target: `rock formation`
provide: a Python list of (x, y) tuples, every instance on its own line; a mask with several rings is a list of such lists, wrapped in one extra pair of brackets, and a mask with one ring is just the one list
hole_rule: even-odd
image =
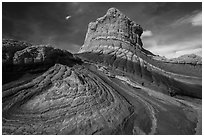
[(183, 55), (177, 58), (170, 59), (170, 61), (178, 63), (190, 64), (195, 65), (201, 65), (202, 63), (202, 58), (201, 57), (194, 54), (185, 54), (187, 55)]
[[(3, 105), (3, 116), (4, 125), (3, 129), (4, 133), (11, 134), (81, 134), (108, 134), (116, 132), (123, 120), (131, 114), (130, 105), (118, 93), (114, 92), (112, 88), (102, 81), (94, 74), (82, 67), (70, 68), (66, 66), (57, 64), (56, 65), (40, 76), (28, 83), (19, 87), (14, 87), (3, 92), (3, 99), (7, 98)], [(18, 96), (12, 98), (11, 95), (18, 92)], [(31, 100), (29, 98), (35, 95)], [(18, 121), (22, 121), (19, 124)]]
[(111, 46), (125, 49), (133, 51), (138, 48), (141, 49), (142, 47), (142, 42), (140, 37), (143, 32), (143, 30), (139, 25), (132, 21), (118, 10), (114, 8), (110, 8), (107, 12), (103, 17), (99, 18), (94, 22), (89, 23), (88, 30), (85, 40), (84, 44), (79, 52), (88, 51), (94, 51), (96, 52), (100, 50), (99, 46), (100, 47), (107, 46), (107, 47)]
[(19, 41), (11, 39), (3, 39), (2, 44), (2, 62), (8, 64), (12, 64), (13, 57), (15, 53), (16, 52), (25, 48), (29, 46), (30, 46), (32, 45), (26, 42)]
[[(201, 98), (201, 75), (202, 71), (201, 61), (182, 61), (182, 59), (171, 59), (173, 60), (164, 59), (162, 60), (160, 56), (156, 56), (142, 47), (142, 42), (140, 38), (142, 34), (143, 30), (141, 26), (132, 21), (117, 9), (112, 8), (107, 11), (106, 15), (96, 20), (96, 22), (91, 22), (88, 27), (88, 30), (84, 44), (79, 52), (81, 57), (96, 62), (105, 64), (126, 72), (135, 74), (135, 79), (140, 83), (147, 83), (148, 86), (153, 86), (155, 90), (166, 91), (166, 94), (183, 94), (195, 96)], [(187, 85), (181, 86), (180, 81), (190, 81), (195, 84), (198, 84), (199, 91), (188, 87), (189, 90), (184, 92), (183, 89)], [(193, 90), (197, 92), (192, 93)]]
[[(24, 49), (16, 52), (14, 55), (13, 60), (13, 64), (26, 64), (43, 63), (50, 63), (54, 62), (55, 63), (59, 63), (58, 61), (62, 60), (62, 58), (71, 58), (73, 55), (70, 53), (64, 50), (56, 49), (52, 47), (44, 45), (38, 45), (36, 46), (31, 46)], [(65, 62), (64, 59), (63, 62)]]
[[(197, 62), (189, 61), (183, 62), (179, 60), (186, 60), (185, 56), (177, 59), (167, 60), (155, 55), (143, 48), (142, 42), (140, 38), (143, 32), (142, 27), (132, 21), (117, 9), (112, 8), (107, 11), (106, 15), (100, 18), (95, 22), (90, 23), (84, 44), (78, 54), (73, 55), (69, 52), (44, 46), (24, 46), (12, 53), (12, 60), (8, 57), (13, 67), (18, 68), (28, 67), (23, 76), (4, 82), (2, 94), (2, 134), (26, 134), (30, 135), (37, 134), (94, 134), (111, 134), (130, 135), (137, 134), (141, 135), (164, 134), (168, 135), (173, 134), (202, 134), (202, 101), (201, 97), (202, 90), (201, 77), (202, 65), (199, 61), (199, 58), (192, 55), (188, 57), (188, 60), (194, 58)], [(43, 71), (32, 73), (30, 72), (33, 68), (38, 69), (42, 67), (42, 64), (49, 64)], [(12, 69), (12, 73), (3, 71), (3, 79), (17, 72), (17, 69)], [(3, 68), (8, 64), (3, 63)], [(9, 50), (4, 53), (9, 53)]]
[(70, 66), (71, 65), (77, 63), (75, 62), (80, 62), (80, 60), (76, 58), (70, 53), (68, 51), (55, 48), (50, 46), (44, 45), (34, 45), (24, 42), (12, 40), (8, 40), (4, 39), (3, 42), (3, 49), (2, 47), (3, 53), (3, 83), (13, 80), (24, 74), (28, 72), (41, 71), (47, 70), (48, 68), (52, 66), (56, 63), (66, 64)]

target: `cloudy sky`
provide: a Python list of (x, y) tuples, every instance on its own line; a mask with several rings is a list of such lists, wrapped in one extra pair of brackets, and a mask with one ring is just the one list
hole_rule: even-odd
[(177, 57), (181, 55), (194, 53), (201, 56), (202, 48), (202, 2), (190, 3), (140, 3), (136, 2), (132, 3), (128, 2), (128, 3), (76, 3), (34, 3), (4, 3), (2, 5), (2, 20), (3, 38), (9, 38), (27, 41), (36, 44), (50, 44), (57, 47), (69, 50), (75, 54), (83, 44), (89, 22), (94, 21), (99, 17), (103, 16), (110, 7), (115, 7), (117, 8), (131, 19), (142, 26), (145, 30), (142, 37), (144, 46), (145, 48), (158, 55), (165, 56), (169, 58)]

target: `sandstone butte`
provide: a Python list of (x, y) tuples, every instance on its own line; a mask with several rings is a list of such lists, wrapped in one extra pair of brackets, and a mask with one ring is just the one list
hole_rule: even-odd
[(3, 62), (2, 121), (2, 134), (26, 134), (30, 135), (37, 134), (83, 134), (111, 134), (130, 135), (137, 134), (142, 135), (161, 134), (165, 135), (176, 134), (202, 134), (202, 65), (201, 58), (195, 55), (185, 55), (179, 58), (171, 59), (167, 59), (154, 54), (143, 48), (141, 37), (143, 30), (141, 26), (132, 21), (116, 8), (110, 8), (104, 16), (89, 24), (84, 44), (78, 53), (74, 55), (66, 51), (42, 45), (38, 46), (22, 42), (11, 40), (3, 40)]

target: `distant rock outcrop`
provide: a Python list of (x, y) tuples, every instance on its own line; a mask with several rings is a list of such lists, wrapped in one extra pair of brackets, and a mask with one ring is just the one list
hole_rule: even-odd
[(168, 59), (164, 57), (162, 57), (158, 55), (153, 57), (155, 60), (163, 61), (164, 62), (169, 63), (184, 64), (198, 65), (202, 65), (202, 57), (199, 56), (194, 54), (186, 54), (184, 55), (183, 55), (177, 58), (174, 58)]
[(11, 39), (3, 39), (2, 42), (2, 62), (8, 64), (12, 64), (13, 60), (13, 57), (16, 52), (22, 50), (27, 47), (31, 46), (32, 44), (25, 42), (15, 40)]
[(201, 65), (202, 63), (202, 57), (199, 56), (194, 54), (185, 54), (187, 55), (183, 55), (177, 58), (170, 59), (171, 62), (181, 63), (188, 64)]
[[(36, 46), (31, 46), (19, 51), (17, 51), (14, 55), (13, 60), (13, 64), (26, 64), (43, 63), (53, 63), (57, 62), (59, 63), (64, 58), (73, 58), (73, 55), (70, 53), (64, 50), (58, 49), (56, 49), (52, 47), (44, 45), (38, 45)], [(66, 60), (63, 60), (64, 61), (60, 63), (66, 62)]]
[(80, 63), (80, 59), (75, 57), (69, 52), (65, 50), (58, 49), (50, 46), (44, 45), (34, 45), (24, 42), (13, 40), (3, 40), (3, 83), (14, 79), (9, 79), (16, 76), (14, 75), (21, 75), (30, 72), (40, 71), (40, 70), (44, 71), (55, 64), (56, 63), (66, 64), (66, 65), (70, 66), (76, 63), (76, 62)]

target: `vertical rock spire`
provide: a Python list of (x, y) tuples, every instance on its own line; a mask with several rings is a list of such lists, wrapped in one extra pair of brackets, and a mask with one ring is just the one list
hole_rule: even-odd
[(141, 49), (142, 47), (142, 42), (140, 36), (142, 35), (143, 31), (142, 27), (131, 20), (116, 8), (110, 8), (104, 16), (99, 18), (94, 22), (89, 23), (87, 32), (84, 44), (81, 49), (80, 52), (94, 51), (97, 47), (102, 46), (109, 46), (111, 45), (115, 47), (121, 47), (121, 46), (126, 49), (133, 51), (136, 49)]

